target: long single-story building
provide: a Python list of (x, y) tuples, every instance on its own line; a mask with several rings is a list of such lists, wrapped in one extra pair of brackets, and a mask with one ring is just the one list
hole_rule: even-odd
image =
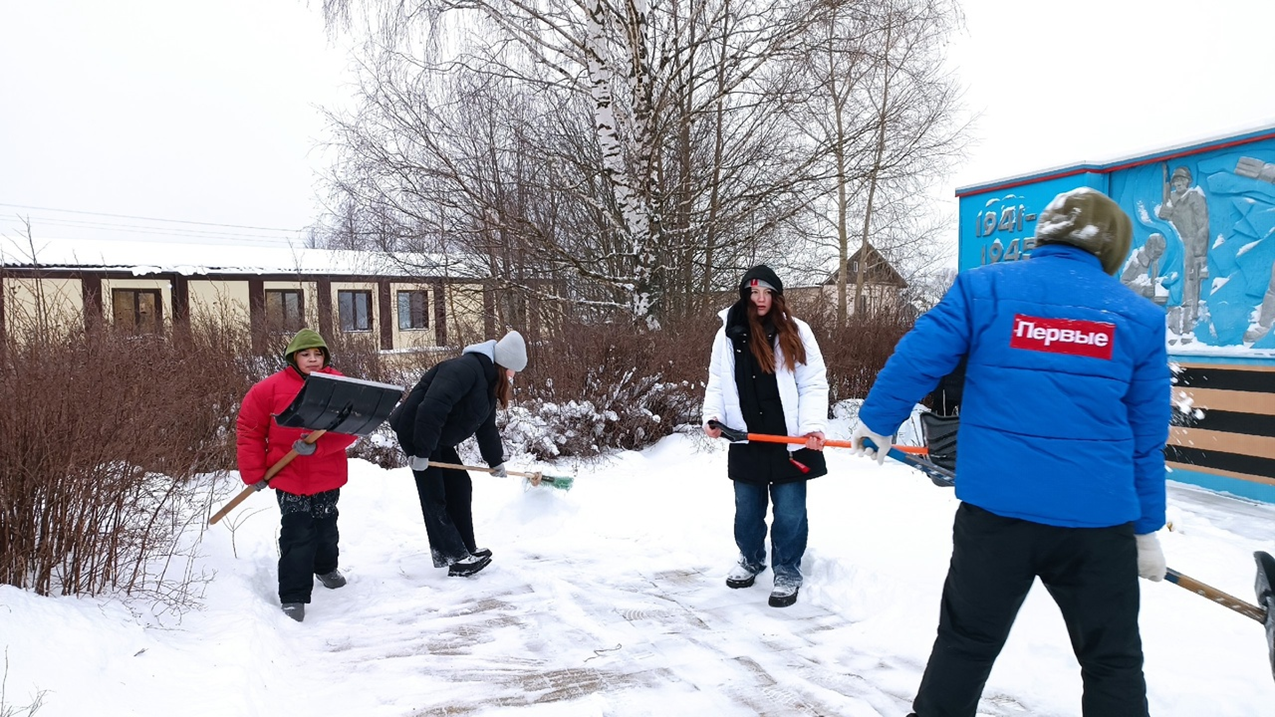
[[(83, 322), (84, 326), (108, 325), (139, 334), (163, 334), (208, 318), (242, 323), (255, 338), (313, 327), (326, 337), (341, 334), (367, 336), (381, 351), (456, 346), (493, 336), (499, 327), (494, 284), (474, 262), (433, 255), (390, 256), (378, 253), (272, 246), (131, 241), (37, 240), (29, 244), (0, 239), (0, 338), (39, 321), (65, 326), (70, 322)], [(538, 332), (535, 319), (524, 331)]]

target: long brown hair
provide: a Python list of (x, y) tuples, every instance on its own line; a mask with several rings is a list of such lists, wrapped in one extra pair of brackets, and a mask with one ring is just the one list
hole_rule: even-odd
[[(786, 366), (789, 371), (794, 371), (797, 363), (805, 363), (807, 358), (805, 349), (795, 322), (788, 314), (783, 296), (772, 292), (772, 304), (768, 314), (776, 330), (778, 343), (783, 352)], [(775, 373), (774, 349), (769, 342), (755, 303), (748, 299), (746, 304), (750, 335), (749, 340), (751, 350), (760, 367), (767, 373)]]
[(507, 374), (507, 369), (499, 364), (495, 364), (497, 375), (497, 380), (493, 388), (494, 393), (501, 408), (508, 408), (508, 404), (512, 396), (512, 388), (511, 381)]

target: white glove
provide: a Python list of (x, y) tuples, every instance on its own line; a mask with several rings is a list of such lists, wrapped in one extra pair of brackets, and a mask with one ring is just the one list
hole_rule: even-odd
[(507, 470), (504, 462), (491, 467), (491, 475), (502, 478), (508, 477)]
[(1137, 551), (1137, 564), (1139, 576), (1150, 581), (1160, 581), (1165, 577), (1167, 570), (1166, 560), (1157, 537), (1154, 533), (1135, 535)]
[[(856, 455), (874, 458), (879, 464), (883, 464), (887, 453), (891, 445), (891, 439), (871, 431), (864, 422), (860, 421), (855, 428), (851, 437), (852, 448)], [(870, 440), (879, 450), (866, 447), (864, 439)]]
[(429, 461), (428, 457), (412, 456), (409, 459), (409, 465), (413, 471), (422, 472), (428, 468)]

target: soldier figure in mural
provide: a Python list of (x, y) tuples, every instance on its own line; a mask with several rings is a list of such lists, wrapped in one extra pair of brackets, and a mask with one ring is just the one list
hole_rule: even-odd
[(1275, 264), (1273, 264), (1270, 281), (1264, 295), (1263, 300), (1257, 310), (1256, 322), (1245, 333), (1243, 341), (1250, 344), (1264, 338), (1270, 331), (1272, 326), (1275, 322)]
[[(1255, 319), (1243, 336), (1244, 343), (1251, 344), (1264, 338), (1275, 324), (1275, 264), (1273, 264), (1270, 279), (1262, 301), (1255, 311)], [(1252, 157), (1240, 157), (1234, 173), (1238, 176), (1275, 184), (1275, 163), (1268, 162)]]
[[(1165, 182), (1163, 202), (1156, 210), (1157, 216), (1172, 223), (1183, 243), (1184, 279), (1180, 320), (1176, 328), (1180, 334), (1193, 334), (1199, 315), (1199, 302), (1201, 298), (1201, 282), (1208, 278), (1207, 255), (1209, 244), (1209, 226), (1207, 203), (1203, 192), (1199, 185), (1192, 187), (1192, 174), (1186, 166), (1179, 166), (1173, 170), (1172, 176)], [(1164, 170), (1167, 176), (1168, 170), (1167, 163)]]
[(1121, 282), (1143, 297), (1151, 300), (1159, 306), (1164, 306), (1168, 299), (1168, 291), (1164, 285), (1166, 281), (1175, 278), (1174, 273), (1167, 276), (1161, 274), (1163, 256), (1166, 248), (1166, 241), (1163, 234), (1153, 233), (1148, 238), (1145, 244), (1134, 251), (1127, 262), (1121, 275)]

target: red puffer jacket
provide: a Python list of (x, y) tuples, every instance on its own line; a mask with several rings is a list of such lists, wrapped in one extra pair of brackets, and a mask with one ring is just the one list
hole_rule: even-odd
[[(290, 451), (294, 442), (310, 431), (306, 429), (282, 427), (273, 418), (286, 409), (304, 386), (304, 379), (297, 369), (290, 366), (253, 385), (243, 400), (237, 420), (237, 457), (240, 474), (245, 483), (254, 484), (262, 480), (267, 470)], [(346, 449), (358, 439), (354, 436), (327, 432), (315, 442), (316, 452), (309, 456), (297, 456), (270, 481), (271, 487), (296, 495), (311, 495), (343, 486), (348, 480)], [(337, 375), (342, 375), (334, 369), (326, 368), (321, 372)]]

